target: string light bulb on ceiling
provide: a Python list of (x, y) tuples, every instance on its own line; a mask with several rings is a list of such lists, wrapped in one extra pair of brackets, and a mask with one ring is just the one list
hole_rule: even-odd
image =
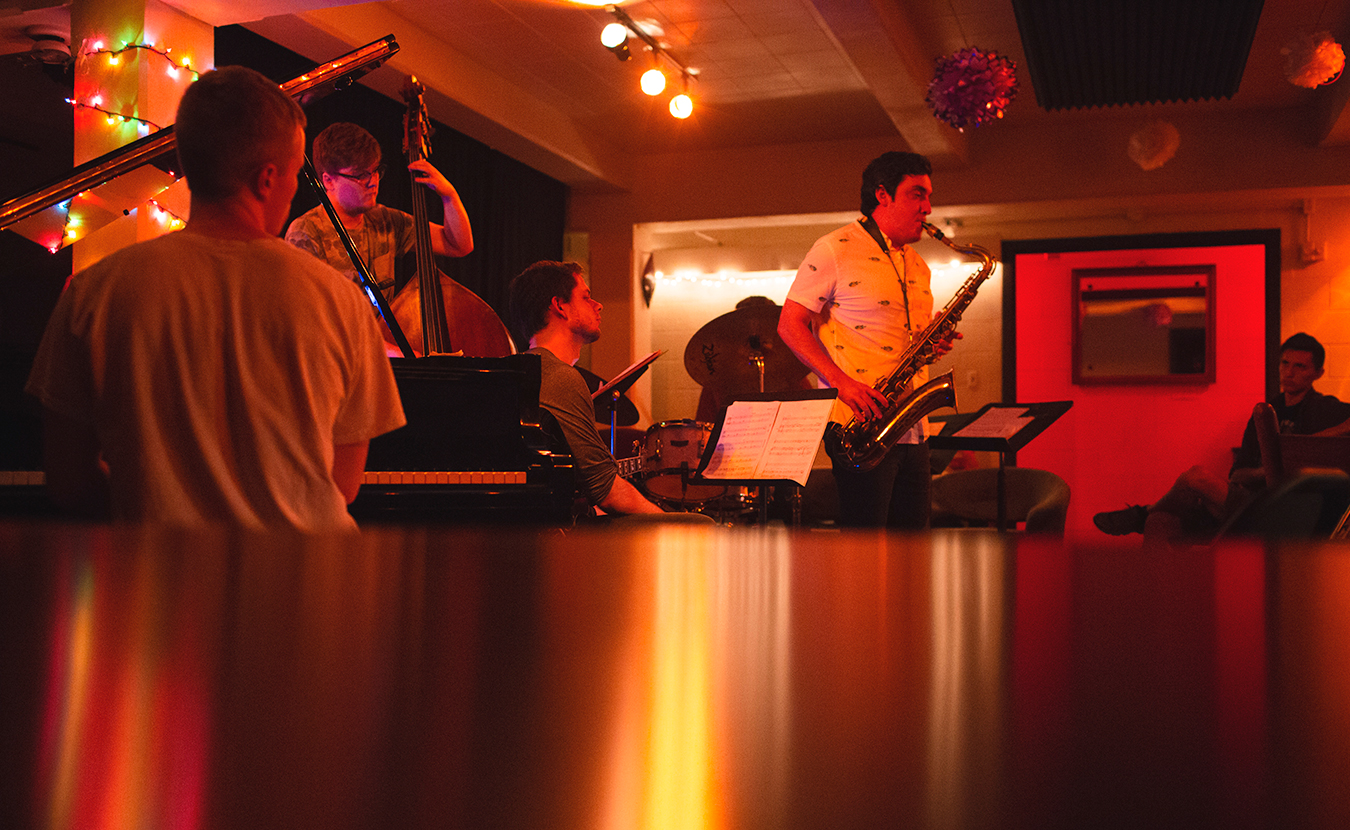
[(622, 61), (628, 61), (632, 56), (627, 42), (632, 37), (637, 38), (652, 55), (654, 66), (643, 73), (640, 79), (640, 86), (643, 92), (650, 96), (657, 96), (666, 90), (668, 85), (666, 70), (662, 69), (662, 61), (669, 63), (679, 74), (681, 81), (681, 91), (672, 97), (669, 106), (672, 116), (682, 120), (692, 115), (693, 103), (688, 93), (689, 79), (697, 73), (676, 59), (659, 44), (654, 37), (645, 30), (618, 6), (610, 5), (605, 8), (616, 19), (602, 28), (601, 43)]

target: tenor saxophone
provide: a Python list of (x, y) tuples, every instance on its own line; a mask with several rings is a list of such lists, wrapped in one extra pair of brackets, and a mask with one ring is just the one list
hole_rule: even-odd
[(981, 268), (967, 280), (949, 303), (911, 343), (894, 371), (873, 385), (888, 401), (880, 417), (864, 420), (854, 417), (846, 425), (830, 424), (825, 435), (826, 446), (833, 458), (844, 459), (861, 472), (874, 468), (901, 437), (934, 409), (956, 406), (955, 385), (952, 372), (947, 372), (910, 391), (908, 386), (921, 368), (937, 360), (936, 344), (954, 331), (964, 312), (974, 298), (979, 287), (991, 274), (996, 261), (987, 249), (977, 245), (957, 245), (931, 224), (923, 222), (923, 229), (935, 239), (956, 251), (981, 259)]

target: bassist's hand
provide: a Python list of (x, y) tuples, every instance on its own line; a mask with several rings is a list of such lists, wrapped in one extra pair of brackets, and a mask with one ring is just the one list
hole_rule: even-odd
[(426, 159), (422, 158), (415, 161), (408, 165), (408, 169), (417, 181), (424, 184), (435, 192), (443, 200), (452, 195), (457, 195), (456, 190), (446, 177)]

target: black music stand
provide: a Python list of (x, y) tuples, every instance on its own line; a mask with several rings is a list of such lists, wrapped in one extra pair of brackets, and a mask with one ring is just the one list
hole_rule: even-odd
[[(773, 393), (749, 393), (739, 395), (721, 411), (706, 445), (698, 467), (688, 478), (691, 483), (751, 487), (756, 487), (760, 525), (766, 524), (768, 503), (764, 489), (768, 486), (791, 485), (792, 491), (793, 527), (800, 527), (801, 489), (804, 485), (806, 476), (800, 481), (790, 478), (774, 477), (758, 478), (754, 477), (728, 478), (704, 477), (704, 472), (719, 454), (729, 449), (723, 443), (723, 434), (729, 409), (738, 402), (770, 402), (787, 403), (812, 400), (834, 400), (837, 396), (837, 390), (828, 388)], [(828, 413), (828, 408), (817, 424), (811, 427), (811, 440), (798, 444), (802, 448), (809, 444), (810, 459), (814, 459), (825, 430)], [(760, 452), (766, 454), (771, 451), (767, 446)], [(805, 437), (798, 431), (796, 438), (800, 440)], [(808, 474), (811, 461), (807, 460)]]
[[(958, 414), (947, 419), (941, 432), (928, 438), (930, 449), (952, 450), (995, 451), (1000, 455), (997, 479), (997, 530), (1002, 533), (1006, 528), (1006, 456), (1022, 448), (1072, 407), (1072, 400), (1040, 403), (992, 403), (971, 414)], [(1020, 412), (1023, 418), (1014, 420)]]
[(607, 397), (610, 414), (610, 447), (611, 455), (616, 455), (617, 415), (620, 398), (642, 375), (651, 363), (663, 354), (665, 350), (657, 350), (626, 368), (612, 379), (599, 387), (591, 396), (593, 402)]

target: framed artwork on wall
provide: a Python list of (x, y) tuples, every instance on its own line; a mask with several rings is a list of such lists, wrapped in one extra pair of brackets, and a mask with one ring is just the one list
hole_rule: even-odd
[(1072, 270), (1072, 382), (1076, 385), (1096, 385), (1142, 383), (1181, 384), (1213, 384), (1216, 370), (1215, 329), (1215, 264), (1110, 268), (1076, 268)]

